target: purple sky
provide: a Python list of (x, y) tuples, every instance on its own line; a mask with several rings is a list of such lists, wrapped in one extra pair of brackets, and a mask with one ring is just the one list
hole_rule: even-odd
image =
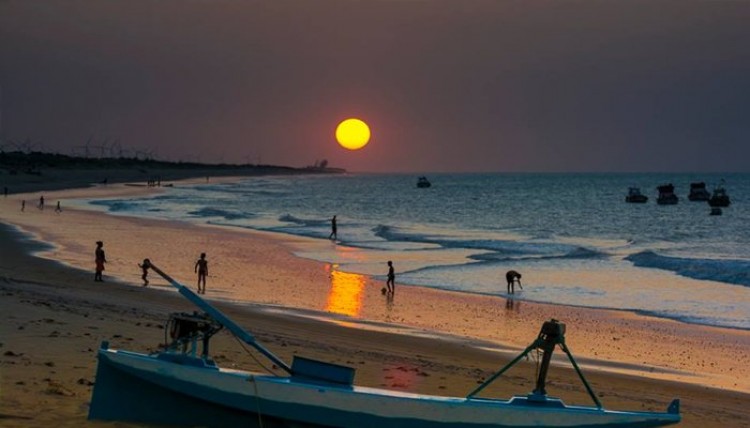
[[(102, 154), (98, 146), (119, 140), (124, 150), (152, 151), (160, 159), (304, 166), (319, 160), (354, 171), (392, 172), (503, 171), (750, 171), (750, 1), (480, 0), (190, 0), (52, 1), (0, 0), (0, 76), (3, 134), (15, 143), (29, 138), (42, 150), (82, 154), (91, 135), (90, 154)], [(370, 124), (373, 135), (369, 145), (357, 152), (345, 151), (334, 142), (335, 125), (346, 117), (359, 117)]]

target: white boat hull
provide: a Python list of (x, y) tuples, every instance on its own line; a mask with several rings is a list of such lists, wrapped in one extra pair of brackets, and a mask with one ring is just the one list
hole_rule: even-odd
[(553, 398), (533, 400), (528, 397), (514, 397), (509, 400), (431, 396), (324, 382), (223, 369), (194, 358), (148, 355), (102, 348), (99, 352), (99, 364), (89, 418), (103, 420), (119, 420), (170, 425), (222, 427), (247, 426), (270, 427), (394, 427), (424, 428), (441, 427), (657, 427), (679, 422), (680, 416), (676, 411), (663, 413), (609, 411), (593, 407), (566, 406), (561, 400)]

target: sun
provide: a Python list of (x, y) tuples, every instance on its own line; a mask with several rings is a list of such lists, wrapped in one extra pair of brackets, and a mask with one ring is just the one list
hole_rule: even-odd
[(371, 134), (368, 125), (362, 120), (354, 118), (350, 118), (343, 121), (337, 126), (335, 134), (337, 142), (343, 147), (350, 150), (357, 150), (362, 148), (369, 143)]

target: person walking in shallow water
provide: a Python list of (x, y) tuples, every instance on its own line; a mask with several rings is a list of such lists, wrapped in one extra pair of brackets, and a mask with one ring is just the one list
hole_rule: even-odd
[(44, 195), (40, 196), (38, 207), (41, 210), (45, 209), (44, 208)]
[(201, 253), (200, 257), (197, 261), (195, 265), (194, 271), (198, 273), (198, 294), (205, 294), (206, 284), (206, 280), (208, 273), (208, 262), (206, 259), (206, 253)]
[(519, 287), (523, 288), (521, 285), (521, 279), (522, 275), (518, 272), (514, 270), (511, 270), (506, 273), (507, 286), (507, 290), (508, 294), (514, 294), (515, 288), (515, 283), (518, 283)]
[(388, 261), (387, 264), (389, 268), (387, 276), (387, 280), (386, 284), (387, 288), (387, 292), (390, 294), (394, 294), (395, 290), (395, 277), (394, 268), (392, 262), (393, 261)]
[(106, 258), (105, 253), (103, 249), (103, 241), (97, 241), (96, 244), (97, 246), (95, 252), (95, 263), (96, 267), (94, 280), (98, 282), (103, 282), (102, 273), (105, 269), (104, 265), (106, 262)]
[(335, 214), (331, 220), (331, 232), (329, 235), (328, 239), (331, 240), (336, 240), (337, 238), (337, 223), (336, 216)]

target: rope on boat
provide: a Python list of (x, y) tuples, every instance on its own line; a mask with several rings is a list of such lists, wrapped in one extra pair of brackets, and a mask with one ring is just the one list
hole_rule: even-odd
[(263, 428), (262, 416), (260, 406), (260, 399), (259, 395), (257, 382), (255, 378), (255, 376), (250, 376), (252, 377), (248, 380), (253, 383), (254, 390), (255, 396), (256, 408), (256, 412), (258, 416), (258, 424), (259, 428)]
[(233, 335), (235, 339), (246, 353), (264, 370), (269, 374), (277, 377), (281, 377), (277, 373), (270, 369), (259, 360), (253, 352), (251, 352), (239, 338)]

